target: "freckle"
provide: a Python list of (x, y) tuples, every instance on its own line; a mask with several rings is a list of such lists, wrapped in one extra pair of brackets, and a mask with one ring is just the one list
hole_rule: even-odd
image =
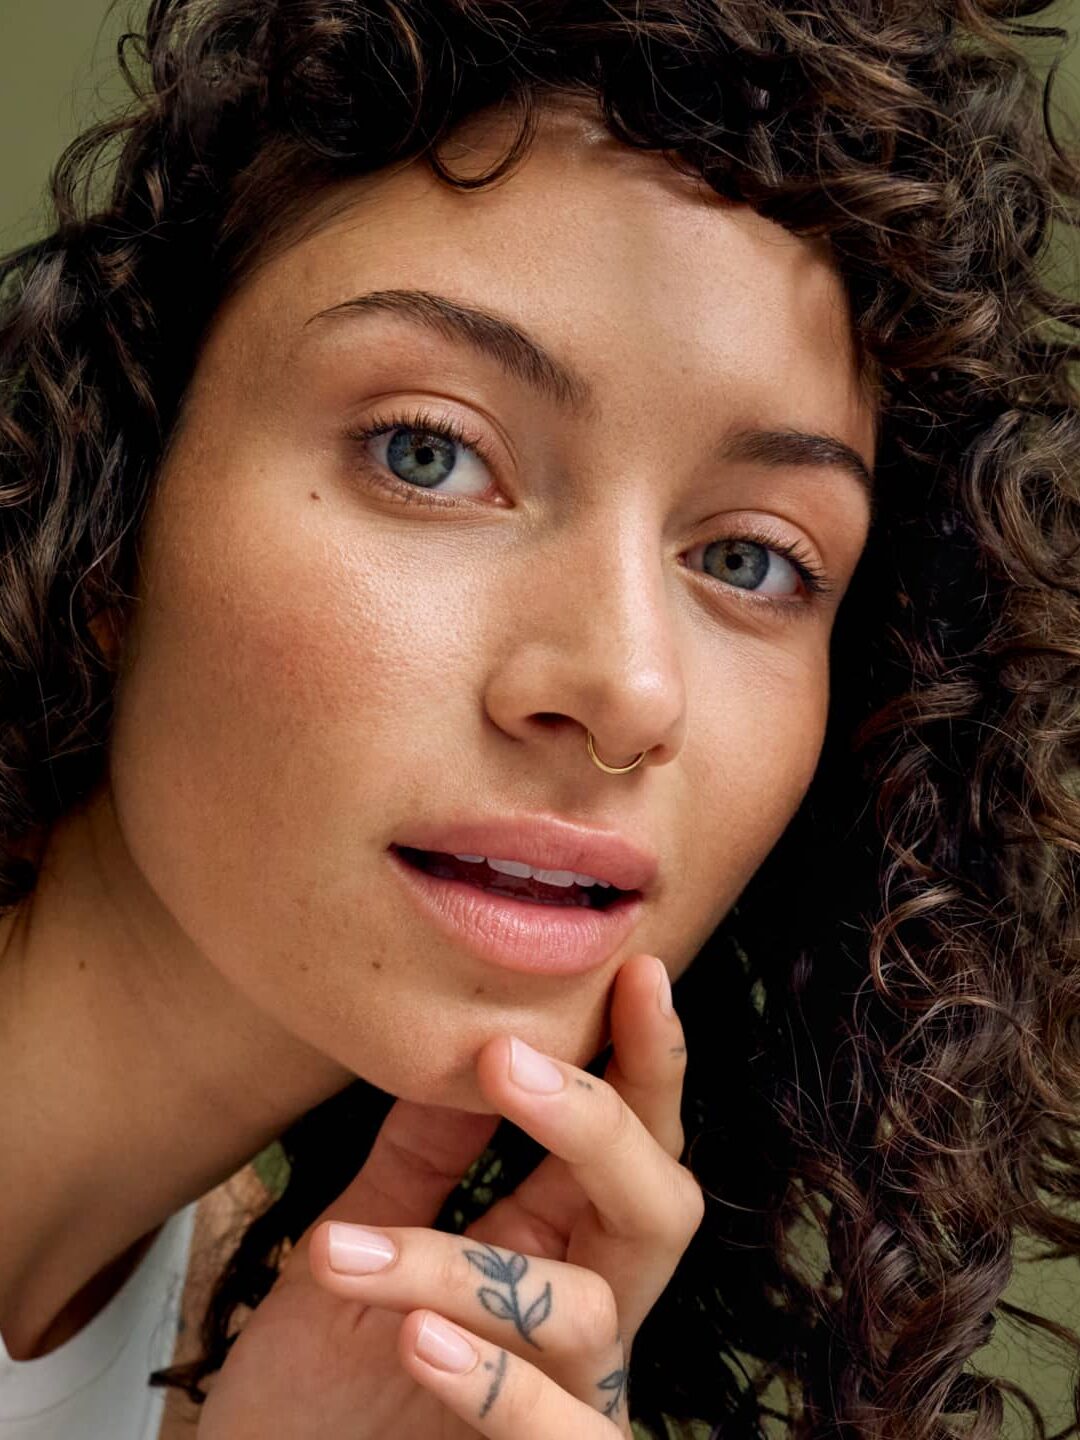
[(80, 959), (78, 965), (79, 970), (85, 970), (86, 966), (86, 962), (85, 959)]
[(310, 492), (310, 497), (314, 500), (320, 500), (321, 498), (317, 493), (313, 491), (314, 492)]
[(377, 971), (382, 969), (382, 962), (379, 960), (373, 960), (372, 965), (373, 969), (377, 970)]
[(305, 973), (309, 971), (310, 967), (309, 963), (304, 961), (300, 961), (299, 967), (301, 971)]

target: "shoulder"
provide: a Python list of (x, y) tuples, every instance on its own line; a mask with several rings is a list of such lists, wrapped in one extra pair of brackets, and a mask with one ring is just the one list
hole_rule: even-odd
[[(252, 1218), (266, 1207), (269, 1196), (250, 1164), (201, 1198), (196, 1207), (194, 1228), (180, 1311), (180, 1324), (172, 1364), (182, 1364), (194, 1359), (200, 1350), (198, 1335), (206, 1309), (221, 1269)], [(194, 1440), (201, 1411), (181, 1390), (171, 1386), (165, 1388), (165, 1409), (157, 1440)], [(203, 1382), (206, 1389), (212, 1389), (212, 1376)]]

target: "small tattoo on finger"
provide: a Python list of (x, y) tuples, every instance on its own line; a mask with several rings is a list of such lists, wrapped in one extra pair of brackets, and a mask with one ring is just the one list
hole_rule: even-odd
[(501, 1319), (511, 1320), (520, 1336), (537, 1349), (544, 1349), (531, 1336), (530, 1332), (543, 1323), (550, 1314), (552, 1306), (552, 1287), (548, 1281), (539, 1296), (522, 1312), (517, 1285), (528, 1269), (528, 1259), (516, 1251), (506, 1261), (493, 1246), (487, 1245), (484, 1251), (466, 1249), (465, 1254), (470, 1263), (488, 1278), (509, 1287), (508, 1296), (489, 1286), (481, 1287), (476, 1294), (485, 1310)]
[(604, 1406), (603, 1413), (607, 1416), (613, 1416), (618, 1413), (621, 1402), (625, 1399), (628, 1369), (624, 1366), (611, 1371), (597, 1383), (598, 1387), (603, 1390), (614, 1390), (613, 1396)]
[(487, 1395), (479, 1412), (480, 1419), (486, 1415), (500, 1392), (507, 1365), (507, 1354), (506, 1350), (500, 1350), (497, 1365), (490, 1362), (484, 1362), (484, 1369), (496, 1371)]

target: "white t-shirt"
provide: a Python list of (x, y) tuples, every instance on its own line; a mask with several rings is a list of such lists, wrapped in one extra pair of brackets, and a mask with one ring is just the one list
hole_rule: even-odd
[(0, 1440), (158, 1440), (167, 1388), (147, 1385), (149, 1373), (172, 1364), (197, 1205), (195, 1201), (168, 1218), (142, 1259), (104, 1308), (81, 1330), (49, 1354), (26, 1361), (12, 1360), (0, 1335)]

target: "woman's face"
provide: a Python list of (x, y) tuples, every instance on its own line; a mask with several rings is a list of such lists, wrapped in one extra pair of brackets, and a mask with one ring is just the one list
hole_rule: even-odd
[[(679, 176), (659, 157), (631, 152), (566, 108), (549, 111), (529, 157), (505, 184), (470, 194), (444, 187), (419, 163), (345, 186), (352, 204), (256, 270), (217, 315), (193, 374), (185, 422), (163, 467), (143, 539), (140, 597), (126, 633), (111, 754), (113, 801), (124, 845), (174, 924), (241, 993), (300, 1039), (392, 1094), (479, 1109), (470, 1076), (476, 1049), (496, 1031), (512, 1030), (540, 1048), (582, 1065), (604, 1044), (606, 992), (623, 960), (644, 949), (681, 974), (780, 836), (809, 785), (824, 737), (830, 629), (866, 539), (870, 508), (863, 484), (843, 466), (735, 454), (738, 431), (796, 429), (834, 437), (873, 464), (874, 414), (857, 386), (844, 290), (824, 251)], [(422, 821), (536, 813), (619, 831), (659, 858), (658, 880), (634, 930), (599, 967), (581, 975), (522, 974), (494, 967), (436, 929), (395, 873), (388, 849)], [(377, 290), (423, 292), (509, 320), (589, 389), (570, 404), (504, 350), (501, 359), (448, 325), (437, 330), (407, 306), (318, 313)], [(432, 453), (389, 438), (417, 410), (467, 436)], [(626, 776), (603, 774), (587, 757), (586, 729), (613, 765), (649, 749), (648, 761)], [(794, 547), (834, 588), (818, 598), (775, 544)], [(481, 166), (504, 131), (482, 119), (464, 131)], [(346, 430), (383, 425), (382, 438), (357, 443)], [(771, 542), (735, 546), (765, 526)]]

